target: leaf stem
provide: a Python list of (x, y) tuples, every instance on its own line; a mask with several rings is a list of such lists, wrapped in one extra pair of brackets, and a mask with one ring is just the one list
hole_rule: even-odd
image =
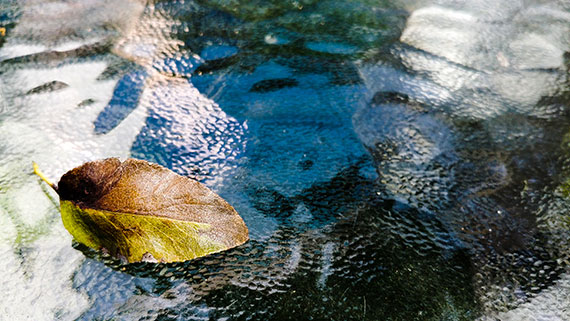
[(37, 175), (46, 183), (53, 189), (56, 191), (57, 194), (58, 190), (58, 189), (56, 185), (54, 184), (41, 172), (37, 163), (33, 162), (33, 165), (34, 173)]

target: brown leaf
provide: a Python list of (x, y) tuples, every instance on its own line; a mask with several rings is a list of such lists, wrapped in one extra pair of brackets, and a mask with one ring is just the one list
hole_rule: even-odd
[[(58, 184), (63, 220), (66, 227), (78, 241), (94, 248), (105, 248), (115, 255), (121, 255), (128, 258), (129, 262), (140, 261), (144, 255), (151, 255), (158, 260), (173, 261), (181, 261), (223, 250), (242, 244), (248, 240), (248, 229), (239, 214), (222, 198), (200, 183), (186, 177), (181, 176), (159, 165), (136, 159), (128, 159), (123, 162), (116, 158), (111, 158), (86, 163), (64, 174)], [(155, 248), (134, 248), (147, 246)]]

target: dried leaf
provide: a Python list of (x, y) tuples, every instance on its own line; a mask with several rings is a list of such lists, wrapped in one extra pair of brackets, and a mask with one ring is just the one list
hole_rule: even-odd
[(239, 214), (222, 198), (200, 183), (177, 174), (159, 165), (136, 159), (128, 159), (123, 162), (115, 158), (111, 158), (86, 163), (64, 174), (56, 187), (52, 184), (35, 168), (37, 174), (56, 189), (60, 197), (61, 214), (64, 225), (77, 241), (95, 249), (105, 249), (115, 256), (126, 258), (128, 262), (155, 260), (166, 262), (183, 261), (228, 249), (242, 244), (248, 240), (248, 229)]

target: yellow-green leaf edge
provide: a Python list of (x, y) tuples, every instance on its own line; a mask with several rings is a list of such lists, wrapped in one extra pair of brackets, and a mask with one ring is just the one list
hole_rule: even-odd
[(104, 248), (110, 251), (114, 255), (119, 255), (125, 257), (129, 263), (141, 261), (146, 253), (150, 253), (157, 261), (166, 262), (184, 261), (229, 249), (223, 244), (210, 239), (204, 233), (212, 228), (209, 224), (136, 214), (81, 208), (70, 201), (62, 200), (60, 204), (63, 223), (65, 227), (78, 242), (97, 250)]

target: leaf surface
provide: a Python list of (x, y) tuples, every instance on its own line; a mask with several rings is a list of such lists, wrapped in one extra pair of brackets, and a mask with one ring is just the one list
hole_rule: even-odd
[(106, 248), (112, 255), (125, 257), (129, 263), (151, 258), (165, 262), (184, 261), (237, 246), (248, 240), (248, 229), (236, 210), (219, 196), (200, 183), (177, 174), (159, 165), (136, 159), (128, 159), (122, 162), (115, 157), (86, 163), (64, 174), (58, 183), (57, 190), (59, 194), (62, 218), (64, 225), (77, 241), (95, 249)]

